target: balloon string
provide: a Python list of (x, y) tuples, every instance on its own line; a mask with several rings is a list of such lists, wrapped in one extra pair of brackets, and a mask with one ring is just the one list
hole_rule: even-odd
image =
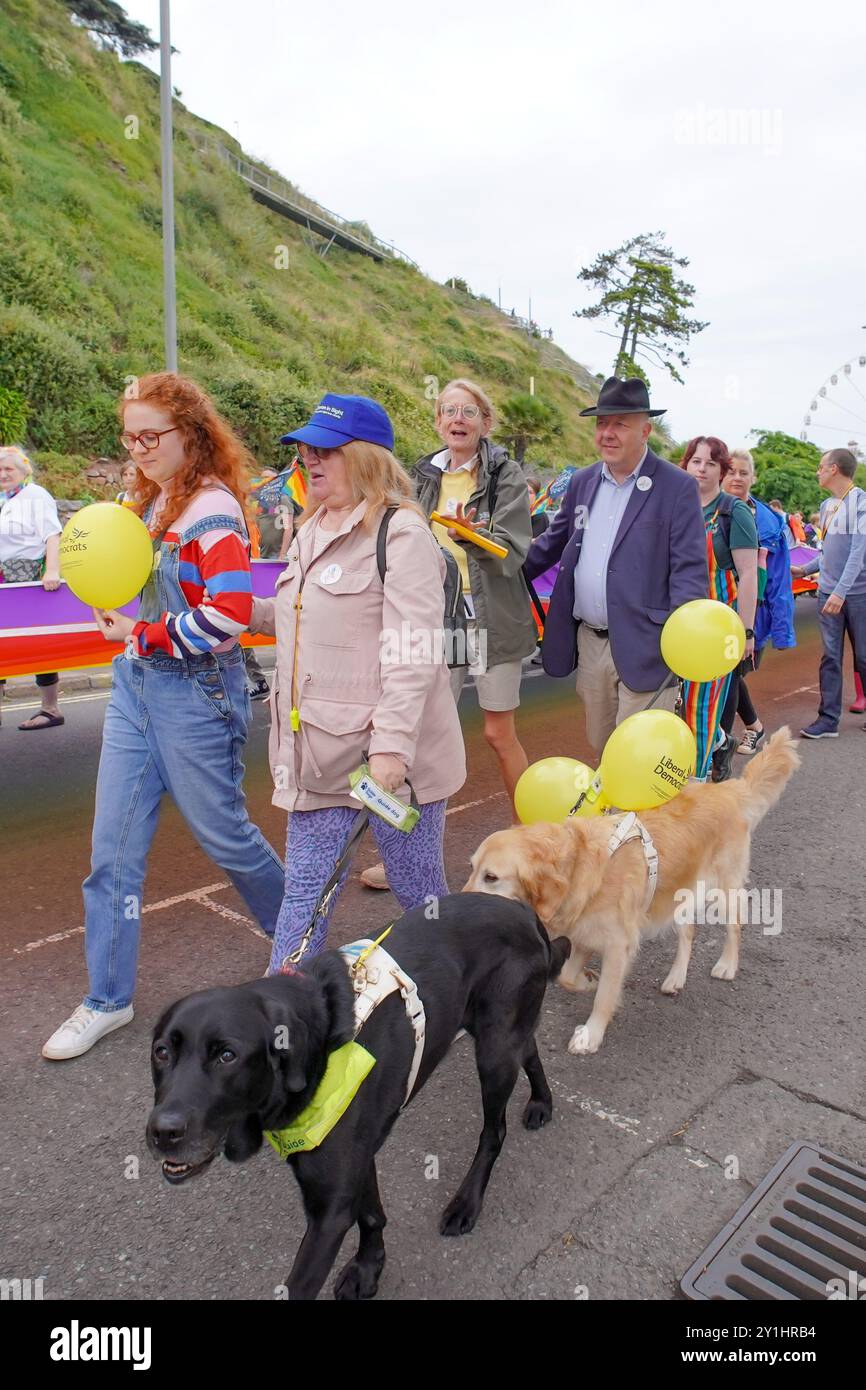
[(678, 678), (674, 672), (669, 672), (657, 690), (653, 695), (644, 710), (650, 710), (656, 702), (667, 688), (671, 686)]

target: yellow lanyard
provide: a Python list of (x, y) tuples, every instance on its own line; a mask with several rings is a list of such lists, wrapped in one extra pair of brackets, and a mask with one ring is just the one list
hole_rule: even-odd
[(823, 540), (828, 534), (830, 525), (833, 519), (850, 492), (854, 490), (856, 484), (852, 483), (850, 487), (842, 497), (838, 499), (836, 505), (830, 513), (827, 519), (826, 525), (822, 528), (820, 534)]
[(293, 666), (291, 684), (291, 691), (292, 707), (290, 713), (290, 724), (293, 732), (298, 732), (300, 725), (300, 715), (298, 705), (297, 680), (297, 670), (299, 646), (300, 616), (302, 610), (301, 595), (304, 579), (302, 574), (301, 584), (296, 599), (295, 639), (293, 657)]

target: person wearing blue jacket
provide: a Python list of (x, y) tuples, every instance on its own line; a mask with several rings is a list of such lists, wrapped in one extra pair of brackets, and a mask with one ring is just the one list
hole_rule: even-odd
[[(755, 466), (751, 453), (743, 448), (730, 453), (731, 467), (724, 481), (724, 490), (748, 504), (754, 515), (758, 533), (758, 605), (755, 621), (755, 650), (752, 670), (758, 668), (764, 647), (770, 642), (777, 650), (797, 646), (794, 625), (794, 598), (791, 579), (790, 557), (784, 515), (778, 513), (754, 496), (751, 490), (755, 481)], [(755, 754), (764, 739), (765, 730), (755, 707), (742, 671), (737, 711), (746, 729), (737, 751), (745, 755)]]

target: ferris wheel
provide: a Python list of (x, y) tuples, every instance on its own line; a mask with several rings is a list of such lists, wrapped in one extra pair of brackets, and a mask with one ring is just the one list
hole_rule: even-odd
[(800, 440), (812, 442), (824, 450), (840, 447), (848, 447), (859, 456), (866, 454), (866, 355), (859, 355), (844, 363), (828, 376), (812, 397), (808, 413), (804, 416), (800, 433)]

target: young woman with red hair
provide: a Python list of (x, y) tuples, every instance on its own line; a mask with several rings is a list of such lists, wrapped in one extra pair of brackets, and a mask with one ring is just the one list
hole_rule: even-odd
[(131, 1021), (140, 931), (143, 879), (163, 793), (171, 794), (202, 848), (230, 878), (264, 931), (272, 935), (284, 893), (282, 862), (248, 817), (242, 788), (243, 752), (251, 709), (239, 636), (248, 626), (252, 611), (249, 539), (244, 509), (249, 454), (198, 385), (166, 371), (139, 379), (134, 397), (121, 401), (122, 441), (138, 468), (131, 501), (153, 537), (154, 569), (142, 593), (137, 622), (117, 612), (93, 610), (105, 640), (125, 642), (126, 650), (113, 659), (113, 686), (106, 713), (96, 794), (91, 873), (84, 883), (85, 941), (90, 990), (84, 1001), (44, 1045), (43, 1056), (57, 1061), (80, 1055), (105, 1034)]
[[(723, 440), (713, 436), (698, 436), (688, 443), (680, 466), (694, 476), (698, 483), (706, 533), (710, 582), (709, 597), (735, 608), (743, 622), (747, 637), (744, 660), (751, 661), (754, 653), (754, 625), (757, 602), (758, 539), (755, 521), (747, 504), (723, 492), (722, 483), (731, 466), (729, 451)], [(714, 782), (728, 779), (738, 742), (731, 732), (736, 714), (739, 688), (739, 667), (732, 672), (710, 683), (683, 682), (684, 716), (697, 741), (696, 777), (705, 782), (711, 767)]]

